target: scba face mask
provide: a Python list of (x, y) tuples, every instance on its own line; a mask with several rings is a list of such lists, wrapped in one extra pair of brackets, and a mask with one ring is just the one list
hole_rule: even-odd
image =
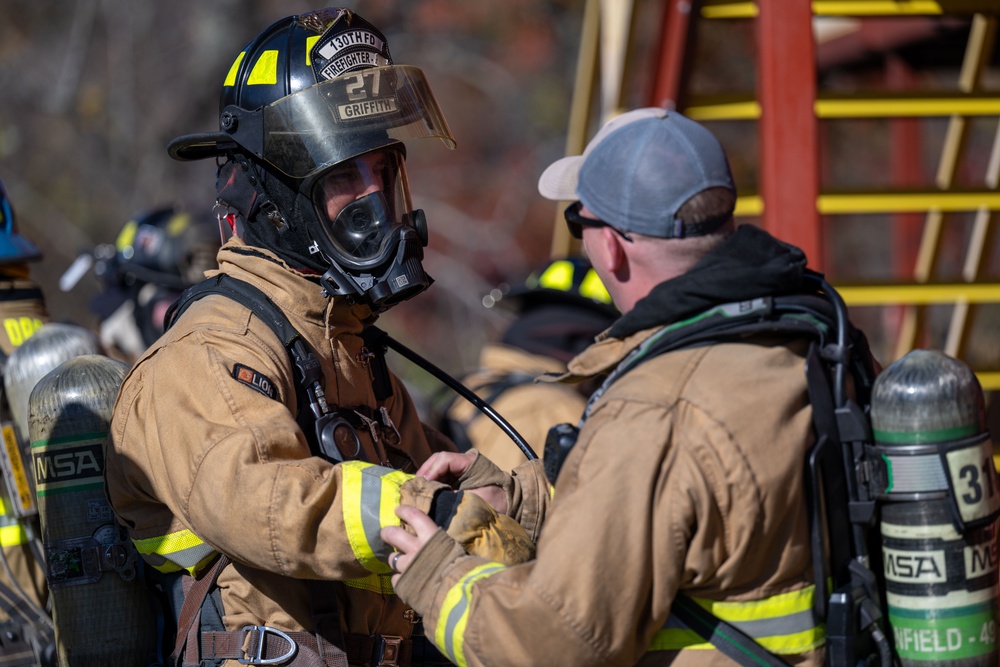
[(341, 295), (356, 303), (366, 303), (377, 313), (426, 289), (432, 282), (422, 268), (423, 248), (427, 243), (427, 232), (423, 212), (411, 208), (403, 155), (396, 147), (369, 152), (336, 165), (322, 174), (313, 186), (312, 197), (318, 223), (313, 247), (330, 265), (321, 282), (330, 296)]

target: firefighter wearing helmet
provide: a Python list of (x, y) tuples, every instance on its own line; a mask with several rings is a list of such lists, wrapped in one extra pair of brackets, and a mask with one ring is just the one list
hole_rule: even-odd
[[(565, 373), (568, 361), (591, 344), (600, 333), (612, 325), (620, 314), (587, 258), (579, 255), (554, 259), (527, 277), (524, 282), (507, 290), (497, 288), (485, 299), (483, 304), (513, 316), (498, 340), (487, 343), (480, 351), (478, 368), (463, 378), (463, 383), (503, 414), (536, 451), (542, 454), (549, 429), (553, 424), (576, 421), (584, 410), (588, 395), (597, 386), (589, 382), (572, 385), (535, 381), (545, 375)], [(466, 401), (451, 400), (446, 406), (440, 427), (462, 450), (476, 449), (504, 470), (510, 470), (526, 461), (525, 456), (511, 444), (509, 436)]]
[(384, 310), (425, 290), (431, 283), (420, 262), (428, 236), (423, 213), (411, 207), (404, 157), (414, 139), (437, 138), (451, 149), (454, 141), (422, 71), (394, 63), (384, 34), (350, 9), (330, 8), (280, 19), (249, 42), (238, 54), (223, 82), (218, 131), (179, 137), (167, 149), (175, 159), (217, 159), (217, 212), (233, 233), (218, 253), (219, 268), (195, 289), (230, 289), (185, 302), (167, 330), (134, 365), (122, 385), (113, 413), (106, 475), (108, 496), (138, 551), (171, 602), (177, 640), (165, 648), (185, 664), (384, 665), (432, 664), (436, 658), (419, 639), (417, 617), (392, 593), (386, 547), (378, 538), (381, 521), (399, 523), (390, 506), (369, 514), (364, 499), (405, 500), (429, 510), (433, 495), (418, 483), (399, 488), (435, 450), (455, 450), (452, 442), (422, 424), (407, 390), (364, 339), (365, 328)]
[(193, 214), (169, 206), (142, 212), (129, 219), (120, 230), (113, 244), (101, 244), (94, 251), (94, 271), (103, 283), (103, 290), (91, 303), (91, 310), (100, 318), (99, 335), (102, 344), (114, 358), (132, 364), (163, 332), (163, 321), (166, 310), (186, 288), (203, 280), (205, 271), (216, 268), (216, 255), (221, 244), (221, 236), (215, 220), (208, 212)]

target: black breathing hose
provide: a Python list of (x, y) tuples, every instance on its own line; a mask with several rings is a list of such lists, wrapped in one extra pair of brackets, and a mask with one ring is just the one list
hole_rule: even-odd
[(529, 460), (537, 460), (538, 456), (524, 438), (496, 410), (480, 397), (456, 379), (431, 362), (397, 341), (377, 327), (370, 326), (365, 329), (373, 334), (371, 340), (377, 344), (382, 344), (392, 349), (442, 382), (472, 404), (497, 424)]

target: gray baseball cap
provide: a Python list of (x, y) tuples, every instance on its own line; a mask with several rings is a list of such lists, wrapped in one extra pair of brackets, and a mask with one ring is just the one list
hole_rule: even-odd
[(677, 210), (697, 193), (712, 187), (723, 187), (735, 192), (735, 187), (725, 153), (720, 143), (705, 127), (677, 112), (658, 107), (650, 107), (630, 111), (610, 120), (592, 139), (581, 156), (565, 157), (553, 163), (542, 173), (538, 185), (539, 192), (545, 198), (558, 201), (579, 201), (602, 220), (619, 229), (662, 238), (678, 238), (709, 233), (714, 229), (694, 228), (676, 219)]

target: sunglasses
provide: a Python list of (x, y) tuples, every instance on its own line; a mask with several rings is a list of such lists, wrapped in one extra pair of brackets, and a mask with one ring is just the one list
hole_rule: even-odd
[(580, 215), (580, 210), (582, 207), (582, 202), (578, 201), (569, 205), (564, 212), (564, 217), (570, 234), (574, 239), (582, 240), (582, 229), (584, 226), (595, 227), (607, 227), (611, 229), (628, 242), (634, 241), (628, 234), (599, 219), (587, 218)]

